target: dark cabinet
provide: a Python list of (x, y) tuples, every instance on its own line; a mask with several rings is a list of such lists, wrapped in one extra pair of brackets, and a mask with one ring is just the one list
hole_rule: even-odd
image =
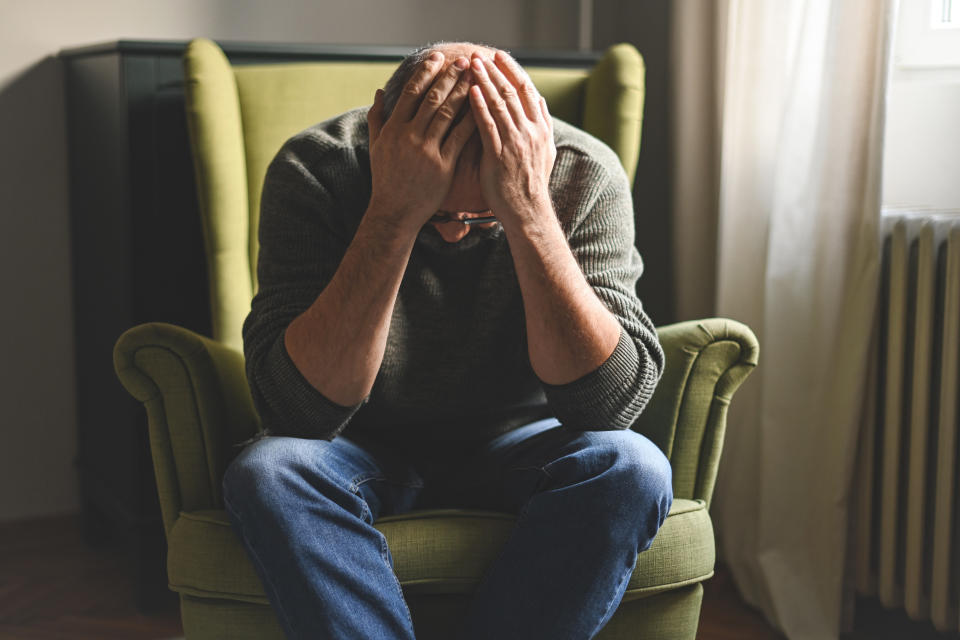
[(177, 597), (166, 588), (166, 549), (149, 446), (144, 408), (123, 390), (113, 370), (112, 347), (123, 331), (145, 321), (167, 321), (210, 335), (205, 259), (186, 129), (180, 57), (184, 46), (117, 43), (60, 53), (65, 72), (69, 144), (72, 259), (78, 437), (78, 464), (86, 540), (93, 545), (120, 544), (127, 553), (139, 608), (146, 611), (173, 605)]

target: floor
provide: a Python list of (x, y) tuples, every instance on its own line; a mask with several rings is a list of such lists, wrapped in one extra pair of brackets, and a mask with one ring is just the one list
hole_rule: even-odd
[[(129, 640), (136, 639), (163, 640), (181, 638), (183, 633), (175, 607), (151, 616), (137, 612), (125, 564), (125, 556), (114, 548), (91, 548), (82, 541), (80, 516), (65, 516), (0, 525), (0, 639)], [(767, 624), (761, 614), (741, 601), (728, 571), (720, 564), (714, 577), (706, 582), (698, 640), (779, 640), (784, 637)], [(863, 625), (858, 617), (858, 630), (842, 640), (877, 640), (889, 638), (944, 640), (957, 637), (940, 635), (883, 610), (878, 605), (874, 611), (867, 602), (861, 610), (870, 614)]]
[(176, 609), (154, 617), (137, 612), (128, 573), (125, 568), (126, 556), (114, 548), (92, 549), (82, 541), (80, 516), (50, 518), (0, 525), (0, 638), (5, 640), (34, 639), (120, 640), (177, 638), (183, 635)]

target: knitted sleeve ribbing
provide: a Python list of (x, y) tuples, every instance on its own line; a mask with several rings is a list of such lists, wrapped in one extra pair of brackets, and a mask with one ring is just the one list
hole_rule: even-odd
[(258, 234), (260, 246), (257, 265), (258, 289), (243, 327), (243, 337), (247, 376), (255, 406), (261, 418), (263, 434), (332, 439), (341, 431), (364, 402), (350, 407), (341, 406), (328, 399), (307, 381), (290, 358), (284, 343), (285, 331), (290, 322), (308, 308), (332, 278), (351, 240), (342, 221), (344, 217), (335, 215), (342, 204), (310, 169), (320, 166), (345, 168), (350, 163), (341, 158), (322, 157), (310, 140), (294, 138), (284, 146), (269, 166), (262, 194)]
[(611, 356), (595, 370), (569, 383), (561, 385), (542, 384), (546, 398), (557, 418), (568, 428), (588, 430), (625, 429), (631, 427), (650, 399), (662, 373), (665, 358), (654, 327), (636, 294), (636, 284), (643, 270), (643, 263), (634, 243), (634, 214), (629, 182), (618, 164), (612, 169), (606, 168), (606, 179), (601, 181), (576, 218), (580, 220), (568, 238), (571, 250), (595, 294), (615, 316), (621, 325), (620, 339)]

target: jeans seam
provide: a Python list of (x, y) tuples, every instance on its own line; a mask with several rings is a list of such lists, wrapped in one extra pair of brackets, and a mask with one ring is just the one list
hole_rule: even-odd
[[(292, 618), (282, 605), (281, 598), (276, 598), (275, 606), (279, 608), (290, 629), (295, 635), (299, 635), (299, 631)], [(230, 504), (224, 494), (223, 499), (225, 508), (236, 520), (239, 523), (241, 531), (241, 537), (245, 537), (243, 534), (245, 527), (242, 519), (239, 514)], [(252, 559), (257, 565), (264, 576), (269, 576), (269, 572), (266, 571), (264, 566), (257, 553), (248, 545), (244, 545)], [(276, 588), (271, 581), (267, 580), (270, 584), (271, 590), (274, 594), (277, 594)]]
[(368, 504), (355, 490), (354, 493), (359, 498), (361, 503), (361, 511), (360, 518), (362, 521), (367, 522), (367, 517), (369, 517), (369, 523), (373, 523), (373, 517)]
[(621, 593), (620, 598), (613, 597), (608, 603), (604, 611), (604, 614), (601, 619), (603, 622), (594, 629), (589, 636), (589, 638), (594, 638), (609, 621), (612, 617), (611, 608), (617, 606), (622, 599), (623, 595), (636, 567), (636, 559), (634, 564), (621, 580), (615, 593)]
[(405, 598), (402, 587), (398, 578), (388, 557), (389, 551), (385, 535), (381, 533), (380, 538), (381, 556), (384, 562), (387, 566), (393, 578), (393, 583), (400, 596), (406, 618), (409, 623), (410, 628), (413, 629), (414, 627), (412, 616)]

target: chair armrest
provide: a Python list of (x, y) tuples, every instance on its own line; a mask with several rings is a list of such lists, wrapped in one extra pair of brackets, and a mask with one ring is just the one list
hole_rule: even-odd
[(729, 319), (711, 318), (674, 324), (658, 328), (658, 335), (666, 356), (666, 365), (663, 376), (653, 396), (633, 428), (657, 443), (671, 461), (675, 497), (704, 500), (709, 508), (715, 483), (725, 433), (727, 410), (733, 394), (758, 363), (759, 347), (756, 337), (746, 325)]
[(222, 509), (221, 480), (225, 468), (241, 448), (234, 446), (257, 432), (259, 423), (245, 375), (243, 355), (235, 349), (180, 327), (164, 323), (147, 323), (132, 328), (121, 335), (114, 348), (114, 368), (121, 382), (128, 392), (143, 404), (147, 411), (151, 450), (165, 530), (169, 534), (181, 510)]

